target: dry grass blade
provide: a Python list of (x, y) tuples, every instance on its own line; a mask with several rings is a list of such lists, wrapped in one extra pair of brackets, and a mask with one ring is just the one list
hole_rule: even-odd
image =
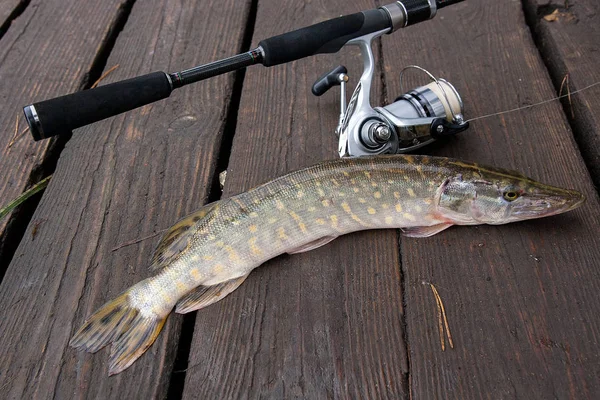
[(430, 286), (431, 287), (434, 294), (434, 297), (436, 301), (438, 317), (438, 327), (442, 351), (445, 351), (445, 342), (443, 332), (444, 332), (443, 325), (442, 310), (439, 299), (435, 292), (434, 287), (431, 283)]
[(451, 348), (454, 348), (453, 342), (446, 314), (444, 305), (439, 294), (437, 290), (433, 284), (430, 284), (436, 298), (441, 309), (441, 313), (443, 317), (444, 325), (448, 339), (449, 344)]
[(575, 117), (572, 104), (571, 94), (569, 82), (569, 74), (567, 73), (563, 79), (558, 93), (559, 97), (563, 97), (562, 95), (563, 89), (566, 83), (567, 96), (568, 99), (571, 116), (574, 120)]
[(125, 247), (142, 242), (143, 241), (154, 237), (166, 231), (168, 229), (162, 229), (151, 235), (138, 239), (123, 243), (116, 247), (111, 250), (113, 252), (122, 248)]
[(102, 80), (103, 80), (111, 73), (119, 67), (119, 64), (116, 65), (112, 67), (101, 76), (91, 87), (91, 89), (96, 88)]
[(561, 83), (561, 85), (559, 89), (559, 94), (558, 92), (559, 97), (562, 96), (562, 92), (565, 84), (568, 80), (568, 74), (566, 74)]
[(23, 193), (4, 207), (0, 209), (0, 219), (1, 219), (8, 214), (18, 206), (24, 202), (29, 198), (40, 191), (44, 189), (48, 184), (52, 176), (52, 174), (38, 183), (28, 190)]
[(569, 74), (566, 75), (567, 79), (567, 91), (569, 106), (572, 119), (574, 119), (575, 118), (574, 111), (572, 103), (570, 88), (569, 81)]
[(15, 126), (15, 131), (13, 136), (10, 142), (8, 143), (7, 148), (8, 149), (12, 147), (29, 129), (29, 127), (24, 128), (20, 133), (18, 132), (19, 124), (19, 116), (17, 116)]
[(445, 351), (444, 328), (445, 328), (446, 333), (450, 347), (450, 348), (454, 349), (454, 346), (446, 314), (444, 305), (438, 291), (432, 283), (426, 282), (422, 283), (430, 286), (435, 298), (437, 307), (438, 321), (438, 327), (440, 336), (440, 340), (442, 351)]

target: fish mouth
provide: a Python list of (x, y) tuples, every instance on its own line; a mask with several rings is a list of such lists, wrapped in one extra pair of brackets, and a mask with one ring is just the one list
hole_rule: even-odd
[(585, 202), (586, 198), (584, 194), (576, 191), (568, 191), (570, 192), (572, 197), (570, 199), (566, 205), (566, 208), (562, 211), (564, 212), (573, 210), (579, 207)]
[(555, 215), (570, 211), (579, 207), (585, 202), (586, 198), (583, 194), (577, 191), (561, 189), (556, 188), (549, 193), (547, 192), (529, 196), (525, 204), (515, 209), (511, 215), (519, 219), (527, 219), (543, 217)]
[[(571, 190), (564, 190), (559, 196), (555, 196), (550, 202), (549, 211), (551, 213), (547, 215), (553, 215), (558, 214), (576, 209), (584, 203), (586, 198), (583, 194), (577, 191)], [(562, 202), (562, 206), (560, 205)]]

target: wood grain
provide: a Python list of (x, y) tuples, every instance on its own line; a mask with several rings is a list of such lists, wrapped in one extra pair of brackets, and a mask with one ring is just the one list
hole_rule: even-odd
[[(22, 107), (33, 102), (72, 92), (79, 89), (110, 30), (115, 23), (125, 0), (105, 0), (99, 5), (96, 1), (66, 0), (55, 0), (45, 1), (33, 0), (19, 17), (12, 24), (0, 41), (0, 125), (0, 204), (4, 206), (41, 178), (41, 167), (52, 146), (52, 141), (34, 142), (29, 133), (20, 134), (27, 125), (23, 116)], [(0, 255), (6, 242), (13, 239), (7, 237), (7, 226), (11, 221), (13, 213), (0, 220)], [(16, 118), (20, 118), (19, 133), (15, 134)]]
[[(473, 122), (471, 128), (446, 145), (427, 151), (434, 154), (455, 157), (519, 170), (538, 180), (583, 191), (587, 197), (587, 203), (575, 212), (553, 218), (494, 227), (490, 226), (453, 228), (429, 239), (402, 239), (402, 267), (406, 281), (406, 313), (410, 354), (410, 387), (413, 398), (481, 399), (548, 398), (594, 399), (600, 395), (600, 352), (598, 346), (600, 331), (598, 296), (600, 288), (600, 249), (597, 242), (600, 229), (600, 206), (588, 172), (583, 163), (560, 105), (556, 102), (542, 107)], [(519, 2), (490, 2), (473, 0), (442, 10), (436, 20), (404, 30), (401, 37), (384, 37), (384, 55), (396, 54), (396, 58), (384, 57), (386, 72), (400, 65), (415, 63), (454, 83), (464, 98), (467, 118), (538, 102), (555, 96), (552, 84), (526, 26)], [(435, 284), (444, 302), (456, 348), (442, 352), (439, 341), (436, 305), (430, 289), (423, 281)], [(399, 86), (397, 73), (386, 73), (387, 91), (393, 99)]]
[[(184, 390), (184, 398), (394, 398), (405, 398), (406, 353), (403, 342), (402, 299), (397, 237), (394, 231), (372, 231), (338, 238), (329, 245), (307, 253), (276, 258), (254, 271), (242, 286), (222, 301), (198, 312)], [(354, 83), (363, 71), (357, 48), (350, 48), (337, 55), (315, 57), (272, 68), (256, 68), (247, 70), (224, 194), (229, 196), (295, 169), (336, 157), (337, 139), (334, 132), (339, 114), (339, 88), (318, 99), (311, 94), (311, 85), (318, 76), (342, 62), (348, 66)], [(373, 8), (375, 4), (368, 1), (349, 2), (333, 1), (302, 2), (261, 0), (258, 4), (258, 12), (253, 42), (342, 14)], [(375, 100), (382, 95), (376, 83)]]
[[(559, 87), (568, 73), (568, 86), (571, 92), (600, 81), (600, 4), (593, 0), (582, 0), (567, 2), (569, 8), (548, 5), (548, 2), (537, 0), (525, 0), (524, 4), (528, 14), (530, 23), (534, 25), (544, 62), (549, 66), (555, 85)], [(563, 100), (566, 110), (566, 114), (576, 134), (576, 138), (597, 189), (600, 185), (600, 85)], [(543, 18), (557, 11), (555, 20), (549, 21)], [(568, 93), (565, 86), (563, 94)]]
[[(0, 287), (1, 323), (0, 347), (4, 350), (0, 365), (0, 387), (8, 398), (160, 398), (166, 395), (178, 341), (181, 317), (170, 318), (157, 341), (131, 368), (112, 378), (108, 378), (107, 349), (92, 356), (66, 346), (73, 333), (93, 311), (128, 287), (149, 275), (147, 267), (158, 237), (114, 251), (120, 244), (149, 235), (173, 224), (180, 217), (201, 206), (205, 200), (212, 180), (233, 84), (233, 75), (226, 75), (177, 91), (168, 99), (76, 131), (60, 158), (55, 174), (32, 220), (41, 221), (32, 235), (33, 223), (28, 229)], [(154, 0), (136, 3), (107, 63), (107, 68), (120, 64), (104, 83), (159, 70), (179, 70), (220, 58), (239, 51), (249, 8), (247, 2), (222, 1), (210, 7), (195, 1)], [(57, 78), (47, 82), (50, 87), (62, 81)], [(61, 45), (49, 39), (45, 46)], [(95, 12), (89, 3), (87, 13)]]
[(26, 0), (0, 0), (0, 35), (8, 29), (12, 21), (10, 20), (14, 17), (14, 13), (21, 7), (23, 7)]

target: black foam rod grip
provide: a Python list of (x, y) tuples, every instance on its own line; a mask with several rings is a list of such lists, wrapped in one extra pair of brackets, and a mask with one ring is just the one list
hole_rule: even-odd
[(171, 83), (166, 73), (162, 72), (156, 72), (149, 74), (52, 99), (40, 102), (23, 108), (32, 134), (35, 140), (40, 140), (52, 136), (68, 133), (75, 129), (168, 97), (172, 91)]
[(258, 45), (263, 48), (264, 55), (262, 63), (266, 66), (272, 66), (296, 60), (317, 54), (328, 53), (334, 53), (340, 50), (342, 46), (352, 39), (370, 33), (391, 28), (391, 21), (388, 15), (384, 10), (376, 9), (353, 14), (329, 20), (290, 32), (263, 40)]

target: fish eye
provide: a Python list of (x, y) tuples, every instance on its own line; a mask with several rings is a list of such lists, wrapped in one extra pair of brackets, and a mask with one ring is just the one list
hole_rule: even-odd
[(518, 193), (514, 191), (507, 191), (503, 193), (503, 198), (506, 200), (510, 202), (515, 200), (519, 197), (519, 193)]

